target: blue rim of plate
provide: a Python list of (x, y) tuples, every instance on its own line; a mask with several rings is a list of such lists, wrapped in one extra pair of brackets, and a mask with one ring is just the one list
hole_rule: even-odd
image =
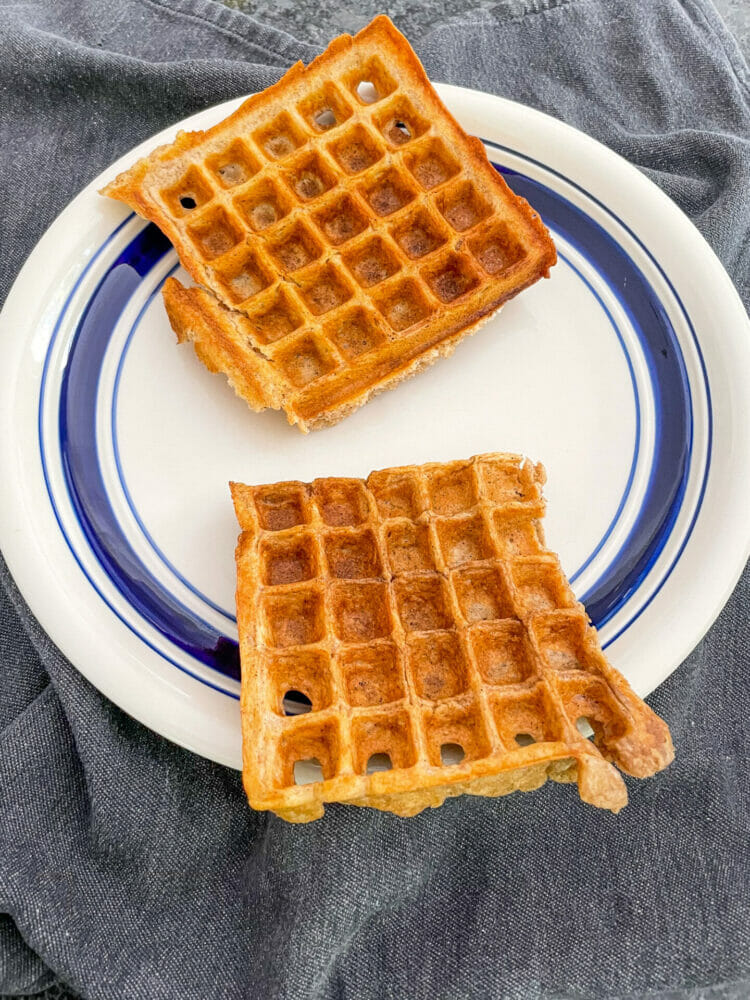
[[(58, 419), (59, 444), (68, 499), (91, 552), (127, 603), (165, 638), (200, 663), (235, 681), (240, 677), (237, 641), (214, 628), (163, 588), (141, 561), (125, 536), (108, 499), (97, 454), (94, 420), (102, 359), (117, 320), (140, 282), (173, 248), (155, 226), (145, 225), (108, 267), (82, 311), (69, 350), (62, 377)], [(509, 167), (494, 164), (517, 194), (526, 198), (546, 221), (595, 267), (623, 309), (637, 335), (647, 361), (656, 410), (656, 443), (647, 489), (631, 531), (599, 579), (581, 596), (595, 625), (601, 627), (633, 596), (665, 547), (681, 509), (690, 470), (693, 438), (693, 417), (690, 386), (678, 338), (659, 297), (624, 249), (592, 218), (557, 191)], [(60, 531), (84, 575), (111, 611), (146, 644), (173, 665), (211, 687), (235, 698), (237, 694), (189, 669), (157, 647), (114, 607), (91, 577), (67, 533), (51, 487), (43, 439), (43, 406), (52, 350), (66, 312), (83, 278), (133, 216), (129, 216), (105, 240), (80, 274), (56, 320), (44, 364), (39, 403), (39, 443), (46, 486)], [(687, 323), (700, 359), (708, 403), (708, 449), (698, 501), (682, 545), (644, 606), (607, 641), (609, 645), (642, 614), (669, 577), (687, 543), (701, 507), (710, 463), (712, 421), (708, 381), (700, 346), (689, 315), (659, 263), (623, 221), (585, 189), (549, 166), (510, 148), (486, 141), (488, 146), (527, 161), (576, 188), (614, 220), (641, 247), (663, 277)], [(118, 365), (111, 421), (117, 468), (123, 490), (137, 523), (159, 559), (200, 598), (231, 621), (232, 615), (208, 599), (179, 574), (151, 539), (127, 489), (117, 447), (116, 424), (117, 386), (128, 347), (157, 286), (139, 312), (129, 332)], [(617, 512), (605, 534), (574, 576), (579, 574), (607, 541), (632, 486), (640, 439), (639, 400), (632, 362), (613, 317), (592, 285), (577, 271), (607, 314), (626, 357), (635, 396), (637, 434), (630, 475)]]

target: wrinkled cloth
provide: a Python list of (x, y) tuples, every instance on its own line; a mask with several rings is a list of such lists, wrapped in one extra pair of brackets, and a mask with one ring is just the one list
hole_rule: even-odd
[[(106, 700), (65, 660), (36, 623), (3, 566), (0, 593), (0, 993), (17, 996), (60, 980), (90, 1000), (232, 1000), (238, 998), (592, 1000), (750, 997), (749, 710), (748, 572), (713, 628), (684, 664), (648, 700), (671, 726), (678, 757), (668, 771), (646, 782), (629, 782), (630, 804), (618, 817), (582, 805), (568, 787), (549, 784), (536, 793), (493, 800), (465, 797), (407, 820), (363, 809), (330, 806), (320, 822), (298, 827), (248, 809), (237, 774), (174, 746), (142, 727)], [(496, 93), (540, 108), (595, 136), (642, 169), (688, 213), (718, 253), (747, 303), (750, 299), (750, 100), (747, 65), (708, 0), (501, 0), (493, 10), (471, 11), (412, 38), (432, 78)], [(0, 300), (4, 299), (26, 255), (65, 204), (108, 163), (162, 128), (208, 105), (266, 87), (295, 59), (309, 60), (320, 49), (211, 0), (0, 0)]]

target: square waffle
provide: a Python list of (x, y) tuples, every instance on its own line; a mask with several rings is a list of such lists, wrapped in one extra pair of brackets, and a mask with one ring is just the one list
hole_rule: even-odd
[(511, 297), (544, 276), (557, 258), (546, 227), (524, 200), (514, 195), (488, 160), (481, 142), (463, 131), (438, 98), (408, 42), (383, 15), (354, 37), (340, 36), (306, 68), (298, 62), (276, 85), (244, 102), (236, 112), (206, 132), (182, 133), (122, 174), (102, 191), (157, 224), (173, 243), (186, 270), (203, 289), (184, 287), (172, 278), (163, 287), (168, 314), (179, 339), (192, 341), (199, 356), (211, 370), (221, 371), (252, 408), (279, 407), (302, 431), (333, 423), (373, 395), (445, 355)]
[[(611, 762), (630, 775), (646, 777), (666, 766), (674, 756), (668, 729), (606, 660), (583, 606), (577, 602), (555, 556), (544, 546), (543, 468), (512, 454), (486, 454), (467, 461), (396, 468), (372, 473), (367, 480), (334, 478), (259, 486), (231, 485), (241, 531), (237, 551), (237, 599), (242, 675), (243, 777), (250, 804), (297, 823), (319, 818), (327, 801), (364, 805), (408, 816), (460, 794), (493, 796), (540, 787), (547, 779), (577, 783), (582, 800), (616, 812), (628, 801), (624, 781)], [(294, 715), (293, 697), (310, 710)]]

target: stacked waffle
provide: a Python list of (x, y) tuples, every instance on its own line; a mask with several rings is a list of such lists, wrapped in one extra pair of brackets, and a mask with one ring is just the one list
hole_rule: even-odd
[[(561, 782), (577, 781), (582, 800), (616, 812), (628, 801), (624, 784), (612, 761), (628, 774), (645, 777), (666, 766), (674, 755), (668, 730), (605, 658), (583, 607), (575, 599), (555, 555), (546, 549), (543, 534), (542, 468), (513, 455), (489, 453), (464, 462), (403, 467), (372, 473), (366, 481), (340, 478), (259, 486), (231, 485), (241, 533), (237, 551), (237, 599), (241, 649), (244, 782), (251, 804), (296, 822), (322, 816), (326, 801), (365, 805), (407, 816), (463, 793), (491, 796), (540, 787), (548, 777)], [(298, 715), (289, 696), (310, 709)]]
[(253, 409), (280, 408), (302, 431), (333, 423), (374, 395), (450, 352), (509, 298), (547, 274), (557, 255), (547, 230), (526, 202), (514, 195), (488, 161), (481, 142), (466, 135), (438, 98), (408, 42), (385, 17), (379, 17), (355, 37), (340, 36), (307, 69), (298, 63), (274, 87), (245, 101), (237, 111), (206, 132), (183, 133), (121, 175), (104, 190), (159, 226), (175, 246), (183, 266), (200, 287), (187, 288), (170, 278), (163, 289), (168, 314), (179, 339), (192, 341), (199, 357), (211, 370), (220, 371)]

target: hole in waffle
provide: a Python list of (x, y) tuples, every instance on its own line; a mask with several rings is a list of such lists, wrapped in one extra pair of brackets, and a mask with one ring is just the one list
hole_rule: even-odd
[(271, 276), (265, 265), (255, 251), (246, 247), (242, 247), (226, 261), (216, 268), (215, 273), (227, 298), (233, 303), (237, 304), (245, 301), (268, 287), (271, 281)]
[(495, 567), (471, 567), (453, 573), (453, 580), (462, 614), (468, 623), (489, 620), (515, 618), (515, 613), (510, 596), (500, 571)]
[(395, 574), (436, 569), (432, 555), (429, 536), (429, 530), (426, 525), (418, 525), (411, 522), (396, 522), (386, 529), (385, 538), (391, 570)]
[(369, 221), (365, 212), (348, 193), (342, 196), (335, 198), (324, 207), (313, 214), (313, 219), (328, 241), (334, 246), (338, 246), (358, 235), (368, 226)]
[(392, 770), (393, 766), (389, 753), (373, 753), (370, 757), (367, 763), (366, 770), (367, 774)]
[(388, 610), (385, 585), (381, 583), (339, 583), (334, 586), (332, 600), (334, 627), (337, 637), (344, 642), (366, 642), (389, 635), (391, 630), (390, 614)]
[(415, 145), (409, 151), (404, 153), (404, 162), (423, 189), (430, 190), (449, 180), (459, 172), (459, 166), (455, 158), (448, 150), (444, 143), (437, 138), (429, 137)]
[(401, 710), (373, 714), (369, 713), (353, 720), (351, 729), (353, 746), (354, 767), (358, 774), (368, 773), (368, 765), (374, 755), (387, 755), (393, 769), (403, 769), (413, 766), (416, 762), (416, 752), (408, 715)]
[(418, 259), (427, 255), (445, 244), (447, 238), (440, 225), (432, 217), (429, 211), (423, 206), (419, 206), (414, 212), (410, 212), (408, 216), (390, 229), (391, 234), (407, 256), (412, 259)]
[(369, 528), (362, 531), (342, 531), (325, 534), (324, 541), (326, 558), (331, 576), (340, 579), (364, 579), (381, 577), (382, 569), (375, 539), (373, 532)]
[(455, 697), (468, 689), (468, 672), (464, 654), (456, 634), (452, 632), (431, 632), (427, 635), (412, 637), (409, 642), (408, 662), (410, 674), (416, 691), (419, 697), (435, 701)]
[(270, 681), (270, 697), (272, 710), (279, 715), (294, 715), (320, 711), (331, 705), (333, 698), (329, 657), (326, 651), (314, 648), (262, 654), (263, 668)]
[(315, 781), (328, 780), (334, 777), (339, 767), (340, 741), (338, 726), (335, 720), (317, 721), (314, 716), (307, 719), (286, 723), (277, 746), (277, 758), (278, 766), (277, 779), (284, 788), (296, 783), (307, 783), (306, 774), (310, 774)]
[(512, 233), (507, 224), (500, 220), (495, 220), (485, 229), (468, 241), (470, 251), (486, 273), (494, 275), (512, 267), (525, 257), (525, 250)]
[[(572, 675), (565, 678), (560, 678), (556, 686), (561, 697), (566, 715), (575, 722), (580, 733), (587, 737), (593, 734), (593, 740), (598, 747), (615, 751), (613, 746), (627, 731), (627, 717), (622, 707), (602, 678), (583, 675)], [(585, 724), (586, 731), (580, 727)]]
[[(493, 692), (490, 701), (496, 727), (503, 744), (510, 750), (514, 750), (517, 746), (553, 740), (560, 737), (560, 721), (558, 712), (550, 702), (539, 684), (522, 693), (510, 688)], [(525, 742), (521, 743), (518, 737), (522, 737)]]
[(527, 614), (572, 606), (575, 600), (561, 570), (555, 560), (529, 559), (512, 563), (513, 582), (516, 588), (517, 599)]
[(465, 255), (451, 253), (437, 264), (428, 266), (422, 272), (436, 297), (445, 303), (449, 303), (473, 290), (479, 283), (478, 275)]
[(395, 167), (389, 167), (379, 173), (377, 177), (364, 183), (361, 188), (362, 194), (375, 213), (381, 216), (391, 215), (412, 201), (416, 193), (404, 174)]
[(383, 150), (364, 126), (357, 124), (347, 130), (336, 142), (332, 142), (329, 147), (330, 152), (344, 170), (350, 174), (360, 173), (374, 164), (383, 156)]
[(485, 682), (492, 685), (501, 685), (518, 683), (534, 675), (535, 671), (534, 658), (521, 621), (503, 620), (480, 624), (469, 631), (469, 638), (480, 673)]
[(173, 186), (161, 192), (163, 198), (172, 216), (183, 217), (212, 200), (213, 192), (207, 180), (198, 168), (193, 165), (186, 172), (180, 180)]
[(310, 311), (317, 315), (321, 315), (345, 303), (352, 296), (352, 291), (348, 283), (334, 266), (329, 262), (315, 269), (312, 273), (305, 276), (304, 280), (300, 280), (300, 291)]
[(421, 513), (417, 483), (414, 477), (386, 471), (372, 473), (368, 480), (368, 486), (376, 500), (381, 517), (386, 518), (402, 517), (414, 519)]
[(490, 751), (490, 745), (482, 715), (473, 700), (455, 702), (449, 700), (437, 703), (424, 712), (424, 725), (428, 754), (432, 764), (436, 766), (443, 766), (441, 748), (447, 744), (455, 744), (462, 750), (466, 761), (475, 760), (487, 756)]
[(254, 140), (267, 156), (273, 160), (282, 159), (304, 144), (306, 140), (304, 133), (287, 112), (282, 112), (268, 125), (255, 131), (253, 135)]
[(416, 577), (400, 578), (395, 581), (394, 588), (399, 615), (404, 628), (409, 632), (420, 631), (445, 630), (450, 628), (453, 624), (448, 597), (443, 579), (435, 574)]
[(367, 520), (369, 513), (368, 503), (361, 483), (355, 480), (329, 479), (318, 479), (313, 484), (313, 492), (318, 509), (325, 524), (333, 527), (356, 526)]
[(188, 232), (199, 253), (206, 260), (212, 260), (226, 253), (235, 247), (243, 238), (243, 232), (222, 207), (207, 210), (208, 214), (203, 215), (200, 221), (188, 227)]
[(500, 461), (489, 460), (479, 463), (479, 473), (485, 495), (491, 502), (499, 504), (526, 501), (540, 498), (540, 491), (532, 476), (531, 468), (525, 464), (521, 466)]
[(297, 159), (293, 166), (284, 175), (287, 183), (298, 198), (303, 201), (311, 201), (332, 188), (337, 182), (335, 174), (320, 155), (316, 152), (312, 151)]
[(590, 723), (589, 719), (585, 716), (580, 716), (575, 723), (576, 728), (578, 731), (584, 738), (589, 739), (594, 736), (594, 730)]
[(395, 646), (391, 642), (380, 643), (340, 651), (338, 662), (339, 669), (344, 679), (346, 697), (351, 706), (358, 707), (383, 705), (400, 700), (404, 697), (404, 690)]
[(356, 87), (356, 94), (362, 103), (367, 104), (375, 103), (381, 98), (375, 85), (370, 80), (362, 80)]
[(546, 666), (557, 671), (587, 670), (596, 673), (598, 653), (592, 641), (593, 652), (587, 643), (587, 624), (579, 613), (562, 611), (544, 616), (534, 622), (534, 633)]
[(324, 638), (324, 615), (322, 597), (317, 590), (307, 589), (264, 595), (263, 606), (266, 628), (270, 637), (269, 644), (280, 648), (315, 643)]
[(319, 258), (322, 252), (322, 247), (319, 241), (304, 223), (299, 220), (294, 220), (290, 226), (285, 224), (282, 231), (277, 232), (268, 244), (271, 253), (283, 271), (289, 273), (299, 270)]
[(427, 488), (431, 507), (436, 514), (449, 515), (466, 511), (477, 504), (477, 491), (471, 466), (461, 465), (444, 466), (437, 471), (427, 474)]
[(472, 228), (489, 215), (491, 210), (489, 205), (470, 181), (458, 181), (437, 193), (434, 200), (437, 208), (455, 230), (462, 232)]
[(245, 183), (258, 171), (260, 164), (240, 139), (236, 139), (226, 150), (207, 159), (206, 163), (209, 168), (216, 176), (223, 187), (228, 188), (234, 187)]
[(544, 550), (540, 540), (538, 522), (529, 518), (510, 512), (499, 510), (494, 512), (493, 518), (500, 552), (505, 558), (513, 558), (519, 556), (534, 555)]
[(348, 360), (352, 360), (385, 343), (386, 338), (379, 326), (377, 317), (364, 308), (357, 306), (340, 315), (325, 326), (324, 331), (327, 336)]
[(300, 327), (303, 321), (303, 316), (299, 306), (285, 289), (279, 287), (273, 294), (271, 298), (266, 300), (263, 305), (248, 315), (248, 320), (257, 340), (264, 344), (271, 344), (287, 335)]
[(454, 766), (460, 764), (465, 758), (464, 748), (457, 743), (443, 743), (440, 748), (441, 763), (446, 766)]
[(357, 281), (362, 287), (367, 288), (379, 283), (398, 272), (401, 266), (394, 252), (383, 237), (377, 235), (368, 238), (364, 242), (342, 254), (343, 260)]
[(277, 185), (267, 177), (262, 177), (254, 182), (235, 199), (235, 204), (242, 216), (247, 219), (248, 223), (254, 231), (259, 232), (266, 229), (282, 219), (289, 213), (292, 203), (289, 196)]
[(416, 109), (411, 102), (403, 95), (396, 95), (383, 107), (374, 114), (373, 118), (378, 128), (390, 145), (399, 147), (422, 135), (429, 126), (429, 122)]
[(288, 716), (294, 716), (311, 712), (312, 708), (312, 703), (310, 699), (299, 690), (291, 689), (285, 695), (282, 702), (283, 713)]
[(321, 133), (327, 131), (344, 122), (350, 117), (352, 112), (350, 107), (336, 87), (331, 82), (325, 82), (322, 87), (311, 94), (297, 105), (298, 112), (313, 130)]
[(313, 120), (316, 127), (321, 131), (325, 131), (331, 128), (337, 124), (336, 114), (329, 108), (324, 108), (313, 116)]
[(436, 528), (443, 556), (447, 565), (452, 568), (468, 563), (492, 558), (495, 554), (482, 514), (477, 514), (472, 516), (436, 521)]
[(429, 316), (433, 310), (420, 287), (413, 278), (405, 278), (395, 284), (391, 283), (381, 292), (374, 299), (376, 305), (394, 331), (402, 332), (414, 326)]
[(280, 483), (265, 488), (255, 489), (254, 494), (255, 504), (261, 526), (264, 530), (275, 531), (283, 530), (299, 524), (307, 523), (306, 506), (304, 502), (302, 485), (293, 483), (284, 484)]
[(260, 547), (260, 553), (263, 581), (268, 587), (300, 582), (313, 578), (317, 573), (315, 551), (312, 538), (305, 534), (287, 538), (268, 538), (263, 540)]
[(293, 768), (294, 782), (297, 785), (305, 785), (320, 782), (324, 780), (323, 770), (320, 762), (317, 758), (313, 757), (302, 760), (295, 761)]
[(294, 386), (301, 388), (335, 370), (336, 362), (312, 335), (304, 335), (290, 345), (285, 347), (275, 355), (274, 361), (280, 365), (285, 375)]

